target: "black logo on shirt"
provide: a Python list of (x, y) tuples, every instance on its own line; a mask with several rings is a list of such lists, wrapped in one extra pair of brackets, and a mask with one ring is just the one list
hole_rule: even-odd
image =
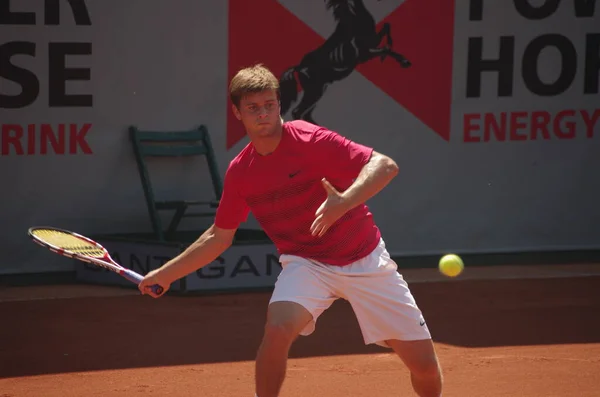
[(300, 170), (294, 172), (289, 174), (289, 178), (291, 178), (295, 177), (299, 172), (300, 174)]

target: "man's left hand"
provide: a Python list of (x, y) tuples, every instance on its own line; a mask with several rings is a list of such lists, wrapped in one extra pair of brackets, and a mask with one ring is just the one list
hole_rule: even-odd
[(318, 209), (315, 214), (316, 217), (310, 228), (312, 235), (320, 237), (324, 235), (331, 226), (349, 210), (348, 206), (342, 194), (338, 191), (324, 178), (321, 181), (323, 186), (327, 193), (327, 198)]

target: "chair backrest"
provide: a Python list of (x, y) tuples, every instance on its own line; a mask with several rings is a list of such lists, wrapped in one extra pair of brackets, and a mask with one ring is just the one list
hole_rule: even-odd
[(129, 127), (130, 135), (139, 169), (145, 189), (152, 191), (149, 181), (149, 177), (145, 161), (145, 157), (177, 157), (202, 155), (206, 157), (214, 192), (217, 200), (221, 199), (222, 189), (222, 184), (216, 159), (208, 132), (205, 126), (202, 125), (196, 129), (187, 131), (143, 131), (134, 126)]
[(134, 130), (134, 139), (139, 147), (140, 152), (144, 156), (157, 156), (161, 157), (178, 156), (205, 155), (210, 151), (206, 146), (205, 139), (206, 131), (198, 130), (175, 132), (166, 132), (144, 131)]

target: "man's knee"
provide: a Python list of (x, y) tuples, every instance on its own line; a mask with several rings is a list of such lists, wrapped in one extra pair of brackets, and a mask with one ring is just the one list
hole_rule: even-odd
[(312, 315), (302, 306), (294, 302), (275, 302), (269, 305), (264, 332), (263, 343), (282, 345), (290, 345), (295, 340), (302, 330), (312, 319)]
[(265, 325), (263, 340), (263, 344), (286, 346), (291, 345), (298, 335), (294, 330), (289, 324), (281, 323), (271, 323), (267, 322)]
[(441, 378), (441, 372), (439, 364), (436, 359), (425, 359), (421, 360), (416, 360), (411, 363), (410, 368), (410, 372), (418, 378), (423, 379), (432, 379)]
[(390, 340), (388, 343), (400, 357), (409, 369), (413, 376), (423, 379), (428, 379), (441, 378), (441, 369), (431, 340), (404, 341)]

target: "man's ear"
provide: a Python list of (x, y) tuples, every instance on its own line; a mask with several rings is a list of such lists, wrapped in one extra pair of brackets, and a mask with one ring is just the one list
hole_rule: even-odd
[(237, 119), (240, 120), (241, 120), (241, 114), (239, 110), (234, 103), (233, 105), (232, 103), (232, 111)]

